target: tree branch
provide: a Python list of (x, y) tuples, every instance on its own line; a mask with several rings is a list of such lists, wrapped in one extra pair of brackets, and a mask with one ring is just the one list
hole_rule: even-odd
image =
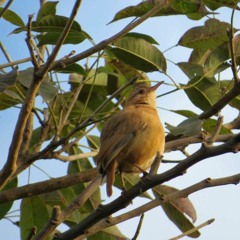
[(41, 194), (50, 192), (71, 186), (81, 183), (83, 183), (91, 181), (95, 178), (98, 172), (96, 168), (92, 169), (89, 169), (89, 170), (78, 173), (69, 174), (69, 175), (63, 177), (55, 178), (48, 180), (36, 183), (30, 184), (16, 188), (0, 192), (0, 204), (7, 202), (13, 201), (19, 199), (30, 197)]

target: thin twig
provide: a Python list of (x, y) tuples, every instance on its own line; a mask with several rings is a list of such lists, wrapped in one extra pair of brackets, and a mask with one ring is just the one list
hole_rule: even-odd
[(162, 157), (158, 151), (157, 154), (151, 166), (149, 173), (149, 175), (153, 175), (157, 173), (159, 167), (163, 156)]
[(220, 115), (218, 118), (216, 125), (214, 130), (209, 138), (207, 138), (206, 143), (206, 144), (211, 145), (216, 141), (217, 137), (219, 134), (221, 130), (223, 122), (223, 116)]
[(24, 63), (29, 62), (33, 59), (30, 57), (28, 57), (26, 58), (14, 61), (4, 64), (0, 65), (0, 69), (7, 68), (7, 67), (11, 67), (14, 68), (12, 66), (18, 65)]
[(37, 230), (37, 227), (33, 226), (35, 227), (32, 227), (26, 240), (32, 240), (36, 234)]
[(37, 68), (38, 68), (38, 64), (34, 51), (32, 36), (32, 22), (33, 16), (31, 13), (28, 17), (27, 31), (27, 35), (26, 42), (31, 56), (31, 60), (34, 67)]
[(62, 161), (67, 162), (74, 161), (85, 158), (91, 157), (95, 157), (97, 155), (98, 151), (91, 151), (93, 152), (81, 153), (75, 155), (65, 156), (63, 156), (58, 154), (54, 154), (53, 157)]
[(237, 73), (237, 66), (235, 54), (234, 49), (234, 26), (233, 28), (234, 21), (234, 17), (235, 9), (232, 10), (231, 21), (231, 29), (228, 29), (227, 32), (229, 39), (230, 46), (231, 62), (231, 67), (235, 83), (235, 84), (239, 84), (240, 80)]
[[(0, 43), (0, 47), (4, 55), (9, 63), (13, 62), (12, 61), (11, 57), (10, 56), (5, 48), (2, 43), (1, 41)], [(12, 68), (13, 69), (14, 69), (13, 65)], [(0, 68), (1, 70), (1, 66)]]
[(189, 235), (208, 225), (209, 225), (215, 221), (215, 219), (210, 219), (205, 222), (199, 225), (192, 229), (185, 232), (184, 233), (177, 236), (173, 238), (169, 239), (170, 240), (177, 240), (184, 237)]
[(132, 240), (137, 240), (138, 236), (139, 236), (143, 221), (144, 217), (144, 214), (142, 214), (140, 218), (138, 226), (134, 236), (133, 236)]

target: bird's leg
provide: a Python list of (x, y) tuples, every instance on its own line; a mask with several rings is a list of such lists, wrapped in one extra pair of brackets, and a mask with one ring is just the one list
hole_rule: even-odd
[(148, 175), (148, 172), (141, 168), (141, 167), (134, 163), (130, 162), (130, 163), (138, 169), (144, 176)]
[(120, 178), (122, 185), (122, 190), (125, 191), (126, 190), (125, 183), (123, 175), (123, 173), (120, 169)]

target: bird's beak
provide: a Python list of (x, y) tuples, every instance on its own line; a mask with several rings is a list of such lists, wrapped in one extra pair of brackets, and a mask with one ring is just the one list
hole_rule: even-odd
[(163, 82), (164, 84), (164, 81), (161, 81), (159, 82), (150, 88), (149, 92), (155, 91)]

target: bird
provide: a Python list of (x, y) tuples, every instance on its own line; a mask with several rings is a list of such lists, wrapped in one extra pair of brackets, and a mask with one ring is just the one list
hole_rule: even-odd
[(106, 188), (107, 196), (110, 197), (113, 193), (112, 188), (115, 178), (116, 172), (125, 173), (143, 173), (150, 168), (157, 154), (163, 155), (165, 144), (165, 140), (164, 129), (159, 117), (156, 106), (156, 89), (164, 82), (162, 81), (156, 84), (152, 87), (146, 84), (140, 83), (136, 84), (126, 101), (126, 103), (122, 110), (119, 111), (108, 119), (104, 125), (100, 137), (100, 147), (98, 155), (96, 156), (97, 164), (100, 173), (104, 176), (106, 176)]

